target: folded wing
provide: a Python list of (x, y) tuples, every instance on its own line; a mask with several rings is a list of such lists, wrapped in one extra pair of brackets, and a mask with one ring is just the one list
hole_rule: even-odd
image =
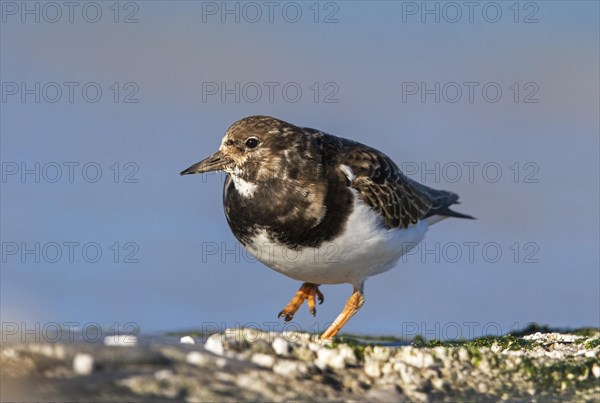
[(372, 148), (356, 143), (340, 139), (342, 151), (339, 158), (340, 167), (348, 179), (348, 185), (358, 192), (362, 200), (375, 210), (381, 213), (388, 228), (406, 228), (422, 219), (436, 215), (464, 218), (473, 218), (473, 217), (452, 211), (448, 207), (458, 202), (458, 195), (452, 192), (433, 189), (419, 183), (405, 176), (394, 162), (384, 154)]

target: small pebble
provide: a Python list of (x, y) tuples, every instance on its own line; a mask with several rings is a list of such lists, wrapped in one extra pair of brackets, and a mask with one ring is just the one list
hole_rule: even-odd
[(289, 342), (280, 337), (278, 337), (273, 340), (272, 345), (273, 349), (277, 355), (284, 356), (290, 355), (289, 354), (290, 350), (290, 346)]
[(592, 369), (592, 372), (595, 378), (600, 378), (600, 366), (596, 365), (594, 365)]
[(195, 351), (188, 353), (186, 357), (186, 362), (190, 364), (202, 367), (203, 366), (207, 365), (210, 361), (210, 360), (205, 354)]
[(94, 362), (94, 358), (90, 354), (82, 353), (77, 353), (73, 360), (73, 368), (74, 372), (78, 375), (90, 375), (93, 371)]
[(214, 354), (219, 355), (223, 355), (224, 353), (224, 346), (222, 340), (222, 335), (221, 335), (217, 333), (212, 335), (207, 339), (207, 340), (205, 344), (205, 348)]
[(256, 353), (252, 355), (251, 360), (254, 363), (262, 367), (268, 368), (272, 368), (275, 363), (275, 359), (276, 358), (271, 355), (266, 354), (262, 353)]
[(185, 344), (195, 344), (195, 343), (194, 339), (190, 336), (184, 336), (180, 338), (180, 343)]
[(369, 360), (365, 362), (364, 367), (364, 371), (367, 376), (375, 378), (379, 378), (381, 375), (381, 370), (379, 361), (373, 360)]

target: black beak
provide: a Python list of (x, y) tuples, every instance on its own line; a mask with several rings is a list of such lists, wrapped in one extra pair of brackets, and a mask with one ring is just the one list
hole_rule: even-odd
[(189, 167), (180, 173), (180, 175), (184, 175), (202, 173), (216, 171), (220, 171), (224, 170), (226, 166), (232, 162), (232, 160), (221, 152), (222, 151), (218, 151), (213, 154), (205, 159)]

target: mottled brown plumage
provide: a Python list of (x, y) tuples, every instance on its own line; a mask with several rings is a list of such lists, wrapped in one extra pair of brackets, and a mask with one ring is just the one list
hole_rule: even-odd
[[(218, 152), (182, 172), (186, 174), (222, 170), (229, 174), (224, 187), (223, 200), (227, 221), (237, 239), (262, 262), (281, 273), (305, 282), (291, 302), (280, 314), (289, 321), (303, 301), (308, 300), (311, 313), (315, 312), (315, 296), (323, 297), (318, 288), (319, 284), (336, 284), (346, 282), (353, 284), (354, 291), (342, 313), (323, 335), (325, 339), (333, 337), (364, 302), (363, 285), (367, 277), (389, 270), (400, 257), (423, 239), (431, 216), (473, 218), (450, 210), (450, 206), (458, 202), (458, 196), (451, 192), (433, 189), (407, 178), (393, 161), (383, 153), (365, 145), (313, 129), (299, 127), (269, 116), (251, 116), (235, 123), (227, 130)], [(324, 260), (322, 247), (334, 245), (340, 253), (334, 261)], [(272, 256), (270, 246), (275, 246), (283, 255)], [(289, 259), (290, 253), (298, 260)]]
[(458, 201), (458, 195), (448, 191), (435, 190), (410, 179), (405, 176), (391, 159), (383, 153), (372, 148), (356, 142), (320, 133), (328, 141), (334, 144), (337, 154), (336, 162), (349, 167), (354, 177), (349, 182), (349, 186), (357, 190), (363, 200), (383, 216), (387, 228), (407, 228), (410, 224), (414, 224), (420, 220), (436, 214), (465, 218), (473, 218), (450, 210), (449, 206)]

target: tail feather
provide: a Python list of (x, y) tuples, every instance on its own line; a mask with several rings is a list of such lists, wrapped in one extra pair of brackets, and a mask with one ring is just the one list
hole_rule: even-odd
[(407, 179), (412, 186), (420, 191), (431, 202), (431, 206), (429, 210), (423, 218), (427, 219), (433, 223), (440, 221), (444, 218), (451, 217), (469, 219), (475, 219), (475, 217), (465, 214), (453, 211), (449, 207), (455, 204), (460, 204), (459, 197), (456, 193), (449, 191), (433, 189), (411, 179)]
[(445, 209), (438, 211), (437, 214), (442, 216), (449, 217), (459, 218), (470, 219), (476, 219), (476, 218), (470, 215), (465, 214), (454, 211), (449, 208), (445, 208)]

